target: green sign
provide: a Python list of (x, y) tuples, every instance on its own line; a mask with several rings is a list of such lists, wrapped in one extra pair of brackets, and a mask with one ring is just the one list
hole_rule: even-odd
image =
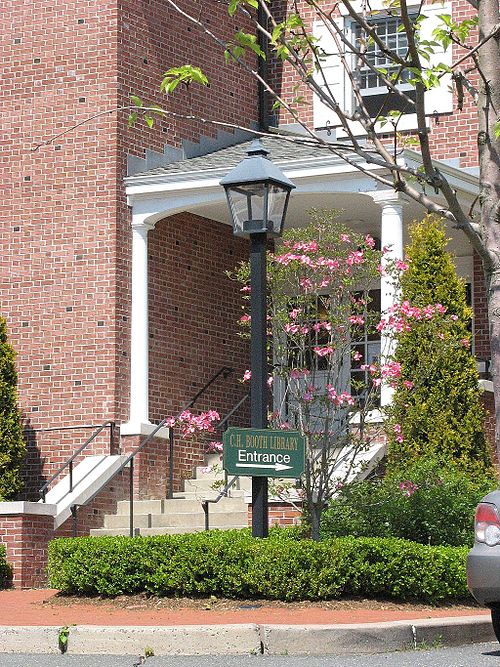
[(305, 460), (305, 439), (298, 431), (235, 428), (231, 427), (227, 429), (223, 436), (223, 466), (227, 473), (234, 475), (273, 477), (297, 479), (304, 472)]

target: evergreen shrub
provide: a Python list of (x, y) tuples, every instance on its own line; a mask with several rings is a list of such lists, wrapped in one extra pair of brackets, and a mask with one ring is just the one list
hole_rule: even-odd
[(423, 459), (408, 466), (405, 471), (390, 472), (382, 479), (367, 480), (347, 485), (341, 489), (323, 516), (322, 527), (322, 537), (327, 538), (343, 536), (394, 537), (410, 540), (424, 544), (458, 546), (473, 544), (473, 524), (476, 505), (484, 495), (497, 486), (493, 475), (471, 478), (470, 474), (452, 467), (446, 468), (437, 460)]
[(6, 549), (4, 544), (0, 544), (0, 589), (7, 588), (11, 585), (12, 575), (12, 570), (6, 559)]
[(441, 304), (445, 310), (443, 314), (407, 320), (408, 327), (396, 335), (395, 361), (401, 364), (401, 374), (396, 383), (395, 392), (386, 423), (388, 442), (388, 470), (402, 468), (424, 456), (439, 459), (444, 467), (454, 466), (473, 475), (492, 470), (491, 450), (486, 440), (483, 427), (485, 414), (481, 404), (476, 363), (471, 351), (471, 326), (472, 310), (467, 306), (465, 283), (456, 273), (452, 257), (447, 251), (447, 241), (443, 221), (429, 214), (422, 222), (414, 224), (410, 229), (411, 243), (406, 249), (408, 268), (401, 277), (401, 301), (424, 311), (430, 305)]
[(145, 537), (59, 538), (49, 544), (49, 584), (67, 594), (112, 596), (144, 592), (155, 596), (221, 596), (231, 598), (263, 598), (289, 601), (302, 600), (332, 599), (347, 596), (377, 597), (432, 602), (469, 597), (465, 573), (466, 548), (431, 547), (396, 539), (346, 537), (321, 541), (291, 539), (287, 531), (273, 531), (268, 539), (253, 539), (248, 531), (212, 531), (195, 534)]
[(21, 468), (26, 454), (26, 446), (23, 436), (21, 420), (17, 404), (17, 374), (15, 364), (15, 353), (7, 338), (6, 321), (0, 317), (0, 500), (12, 500), (22, 488)]

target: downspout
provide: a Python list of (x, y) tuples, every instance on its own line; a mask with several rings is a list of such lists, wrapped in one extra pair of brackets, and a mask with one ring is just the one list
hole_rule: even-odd
[[(258, 123), (260, 131), (267, 132), (269, 129), (268, 94), (263, 84), (259, 80), (258, 85)], [(265, 59), (258, 56), (258, 73), (263, 81), (268, 82), (268, 38), (259, 29), (258, 34), (258, 44), (260, 48), (265, 55)], [(267, 30), (268, 22), (267, 16), (264, 10), (261, 2), (259, 2), (258, 11), (258, 24)]]

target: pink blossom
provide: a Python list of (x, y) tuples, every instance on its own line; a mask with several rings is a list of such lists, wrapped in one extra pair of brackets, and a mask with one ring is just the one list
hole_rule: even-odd
[(384, 378), (399, 378), (401, 374), (401, 365), (399, 362), (391, 361), (386, 364), (382, 365), (381, 370), (381, 376)]
[(314, 253), (318, 251), (318, 246), (317, 242), (313, 240), (313, 241), (308, 242), (296, 243), (294, 244), (292, 249), (298, 251), (306, 252), (310, 252)]
[(366, 235), (365, 238), (365, 242), (368, 247), (373, 248), (375, 247), (375, 241), (370, 235)]
[(267, 380), (267, 385), (270, 389), (272, 385), (274, 380), (273, 376), (269, 376)]
[(456, 314), (452, 314), (450, 317), (452, 321), (456, 321), (458, 320), (458, 316)]
[(349, 255), (346, 260), (346, 263), (350, 266), (351, 266), (364, 263), (365, 259), (364, 254), (364, 252), (360, 250), (361, 251), (355, 251), (349, 254)]
[(286, 333), (295, 334), (299, 332), (300, 328), (301, 327), (297, 324), (292, 324), (289, 323), (285, 324), (284, 329)]
[(380, 387), (382, 382), (381, 378), (374, 378), (372, 381), (374, 387)]
[(365, 321), (363, 317), (359, 315), (353, 315), (349, 317), (349, 322), (354, 325), (362, 325), (366, 322)]
[(312, 327), (312, 328), (315, 332), (319, 332), (322, 328), (323, 329), (327, 331), (330, 332), (332, 328), (331, 323), (327, 321), (316, 322)]
[(468, 338), (464, 338), (460, 340), (461, 346), (462, 344), (465, 348), (469, 348), (470, 346), (470, 341)]
[(289, 315), (290, 319), (296, 319), (299, 314), (301, 313), (301, 309), (299, 308), (295, 308), (289, 312)]
[(249, 322), (251, 319), (250, 315), (246, 314), (244, 314), (244, 315), (240, 317), (240, 322), (243, 323)]
[(341, 234), (340, 236), (340, 240), (343, 242), (348, 243), (350, 242), (350, 238), (349, 235), (345, 234)]
[(243, 286), (240, 291), (244, 293), (250, 293), (251, 291), (251, 287), (247, 285), (248, 286)]
[(297, 380), (301, 379), (302, 377), (306, 377), (310, 375), (310, 371), (307, 369), (292, 369), (289, 374), (290, 379)]
[(300, 285), (305, 292), (312, 290), (313, 286), (313, 284), (311, 280), (307, 278), (302, 277), (299, 282), (300, 282)]
[(354, 361), (358, 361), (362, 359), (362, 356), (360, 352), (356, 350), (353, 354), (352, 357)]
[(405, 272), (403, 271), (407, 271), (409, 268), (409, 264), (399, 259), (397, 259), (395, 263), (396, 269)]
[(403, 383), (404, 388), (405, 388), (409, 390), (413, 389), (414, 386), (413, 382), (412, 382), (408, 380), (404, 380)]
[(317, 346), (313, 348), (313, 349), (316, 354), (321, 357), (325, 357), (325, 356), (333, 354), (334, 350), (331, 346), (319, 347), (321, 346)]
[(208, 453), (221, 453), (223, 450), (223, 443), (219, 441), (211, 441), (207, 444), (206, 448)]
[(411, 480), (408, 480), (400, 482), (399, 487), (400, 489), (406, 497), (411, 497), (418, 489), (418, 485), (417, 485), (413, 482)]
[(244, 371), (243, 377), (243, 381), (245, 382), (250, 380), (252, 375), (251, 370), (248, 370), (248, 369)]

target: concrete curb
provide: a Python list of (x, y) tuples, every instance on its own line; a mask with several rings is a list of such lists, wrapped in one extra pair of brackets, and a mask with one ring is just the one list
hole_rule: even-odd
[[(322, 625), (307, 625), (235, 624), (230, 625), (148, 626), (119, 627), (113, 626), (75, 626), (69, 628), (68, 654), (139, 655), (150, 647), (156, 655), (246, 655), (250, 654), (291, 655), (367, 654), (441, 645), (449, 646), (496, 640), (488, 617), (469, 616), (379, 623)], [(16, 627), (2, 626), (0, 630), (0, 653), (59, 653), (58, 643), (59, 627)]]
[(357, 654), (374, 653), (413, 649), (439, 645), (453, 646), (479, 642), (495, 641), (495, 637), (489, 617), (468, 616), (470, 617), (451, 617), (436, 619), (425, 619), (379, 623), (295, 626), (291, 625), (261, 625), (261, 634), (264, 653), (272, 655), (300, 655)]

